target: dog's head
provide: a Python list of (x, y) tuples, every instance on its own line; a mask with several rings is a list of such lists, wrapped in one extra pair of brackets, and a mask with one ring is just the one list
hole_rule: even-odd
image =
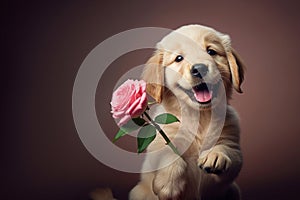
[[(237, 92), (242, 93), (241, 87), (244, 77), (244, 65), (241, 59), (231, 46), (230, 37), (211, 28), (198, 25), (190, 25), (179, 28), (162, 39), (157, 45), (157, 50), (147, 63), (144, 71), (142, 77), (147, 83), (147, 92), (159, 103), (167, 96), (162, 94), (171, 91), (178, 99), (187, 103), (191, 106), (202, 109), (206, 109), (211, 107), (213, 101), (217, 101), (218, 97), (222, 91), (221, 88), (225, 89), (227, 98), (231, 98), (233, 87)], [(225, 86), (220, 87), (221, 83)]]

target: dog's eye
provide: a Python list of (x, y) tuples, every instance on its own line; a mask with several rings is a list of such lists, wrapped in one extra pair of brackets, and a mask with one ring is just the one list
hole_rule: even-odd
[(184, 59), (183, 56), (179, 55), (175, 58), (175, 62), (180, 62)]
[(211, 49), (207, 49), (207, 53), (212, 56), (217, 55), (217, 52), (216, 51)]

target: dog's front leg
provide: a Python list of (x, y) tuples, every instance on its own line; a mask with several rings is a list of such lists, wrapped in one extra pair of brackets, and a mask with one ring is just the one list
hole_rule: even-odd
[(222, 182), (226, 181), (231, 182), (236, 178), (241, 168), (242, 164), (242, 154), (240, 148), (239, 141), (240, 129), (239, 124), (239, 120), (235, 112), (232, 107), (227, 107), (226, 119), (225, 124), (222, 130), (222, 132), (217, 141), (215, 146), (208, 150), (201, 153), (198, 160), (198, 164), (204, 171), (208, 173), (217, 174), (217, 181), (222, 181)]
[(168, 152), (170, 153), (163, 155), (162, 159), (161, 160), (160, 166), (167, 166), (157, 170), (154, 177), (153, 182), (153, 190), (160, 200), (165, 200), (170, 199), (174, 200), (178, 199), (179, 200), (182, 193), (184, 189), (186, 183), (185, 178), (185, 176), (187, 164), (183, 159), (172, 152)]
[(208, 152), (204, 152), (200, 157), (198, 161), (198, 164), (201, 169), (208, 174), (211, 174), (210, 178), (212, 178), (217, 184), (213, 185), (221, 188), (215, 190), (220, 192), (211, 192), (207, 193), (208, 197), (212, 196), (216, 196), (221, 199), (225, 199), (240, 200), (240, 191), (238, 186), (234, 182), (234, 180), (237, 176), (241, 168), (242, 164), (242, 155), (240, 149), (232, 148), (226, 145), (218, 144), (210, 150)]

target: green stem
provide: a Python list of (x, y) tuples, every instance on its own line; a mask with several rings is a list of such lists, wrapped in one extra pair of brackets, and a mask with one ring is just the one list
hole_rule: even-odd
[(166, 146), (167, 144), (176, 154), (180, 156), (180, 154), (176, 147), (174, 145), (167, 136), (157, 123), (153, 120), (152, 119), (148, 114), (146, 111), (144, 113), (147, 118), (151, 123), (159, 132), (162, 136), (166, 142)]

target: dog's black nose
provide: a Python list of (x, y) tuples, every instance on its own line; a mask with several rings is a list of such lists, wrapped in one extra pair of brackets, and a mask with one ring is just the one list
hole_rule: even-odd
[(192, 76), (200, 78), (204, 77), (208, 72), (208, 68), (205, 64), (199, 63), (201, 64), (196, 64), (192, 66), (191, 71)]

